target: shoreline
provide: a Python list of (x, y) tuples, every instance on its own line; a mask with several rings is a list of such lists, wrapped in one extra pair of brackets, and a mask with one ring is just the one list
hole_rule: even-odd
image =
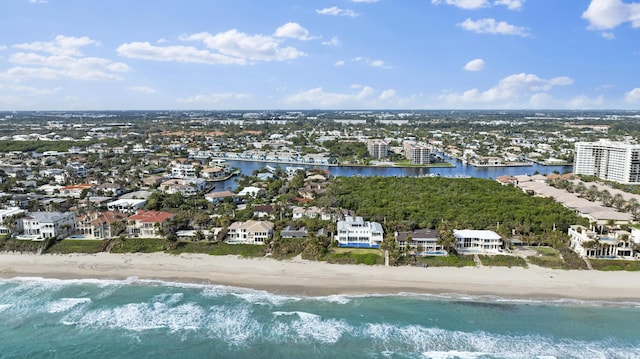
[(494, 296), (513, 299), (548, 300), (574, 299), (592, 301), (623, 302), (637, 302), (640, 297), (640, 272), (611, 272), (549, 269), (535, 266), (526, 268), (486, 267), (438, 267), (420, 268), (330, 264), (299, 259), (280, 261), (267, 258), (247, 259), (234, 256), (212, 256), (201, 254), (172, 255), (163, 253), (139, 254), (113, 254), (105, 253), (93, 254), (45, 255), (0, 253), (0, 278), (35, 277), (66, 279), (109, 279), (124, 280), (135, 277), (141, 280), (156, 280), (213, 285), (222, 285), (268, 291), (275, 294), (310, 296), (353, 295), (395, 295), (411, 293), (436, 295), (451, 294), (482, 296)]

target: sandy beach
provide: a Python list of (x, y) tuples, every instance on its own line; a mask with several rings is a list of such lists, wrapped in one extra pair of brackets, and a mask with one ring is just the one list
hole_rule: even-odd
[(110, 279), (125, 279), (131, 277), (195, 283), (217, 284), (265, 290), (276, 293), (316, 296), (338, 294), (386, 294), (409, 293), (490, 295), (511, 298), (550, 299), (570, 298), (588, 300), (619, 301), (638, 301), (640, 297), (640, 272), (604, 272), (598, 271), (556, 270), (532, 266), (528, 268), (481, 267), (449, 268), (392, 267), (355, 265), (340, 265), (296, 259), (283, 261), (278, 261), (267, 258), (247, 259), (234, 256), (212, 256), (200, 254), (183, 254), (178, 256), (161, 253), (145, 254), (114, 254), (102, 253), (91, 255), (76, 254), (64, 255), (42, 255), (2, 253), (0, 257), (0, 277), (43, 277), (67, 279), (89, 278)]

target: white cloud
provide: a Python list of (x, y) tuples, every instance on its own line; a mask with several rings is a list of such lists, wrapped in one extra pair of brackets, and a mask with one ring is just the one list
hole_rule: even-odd
[(432, 4), (438, 5), (443, 4), (451, 5), (463, 9), (477, 9), (490, 6), (488, 0), (432, 0)]
[(48, 0), (28, 0), (29, 3), (40, 4), (48, 3)]
[(122, 56), (132, 58), (156, 61), (173, 61), (185, 63), (222, 64), (248, 65), (256, 61), (283, 61), (295, 59), (307, 55), (293, 47), (281, 45), (285, 38), (293, 38), (303, 40), (310, 40), (307, 30), (296, 23), (288, 23), (276, 29), (274, 36), (245, 34), (234, 29), (215, 34), (204, 32), (181, 36), (179, 40), (189, 42), (198, 42), (203, 44), (207, 49), (202, 49), (196, 46), (174, 45), (163, 46), (159, 45), (153, 45), (148, 42), (136, 42), (121, 44), (116, 51)]
[(39, 52), (44, 52), (56, 55), (79, 56), (83, 55), (80, 48), (90, 45), (98, 45), (100, 43), (87, 37), (69, 37), (62, 35), (57, 35), (53, 41), (45, 42), (39, 42), (16, 44), (12, 46), (15, 48)]
[(338, 37), (333, 36), (330, 40), (322, 42), (322, 45), (329, 46), (339, 46), (340, 44)]
[(503, 79), (494, 87), (484, 91), (476, 89), (468, 90), (462, 93), (450, 93), (439, 96), (438, 99), (450, 105), (458, 106), (463, 105), (486, 104), (501, 107), (509, 106), (509, 104), (516, 104), (522, 107), (522, 100), (530, 96), (542, 96), (538, 93), (548, 91), (557, 86), (564, 86), (573, 84), (573, 80), (568, 77), (558, 77), (550, 79), (543, 79), (533, 74), (520, 73), (509, 76)]
[(631, 22), (632, 27), (636, 28), (640, 27), (640, 3), (624, 3), (620, 0), (592, 0), (586, 11), (582, 14), (582, 18), (586, 19), (589, 23), (588, 28), (594, 30), (603, 30), (612, 29), (626, 22)]
[(343, 9), (336, 7), (338, 6), (334, 6), (332, 7), (320, 9), (317, 9), (316, 12), (317, 13), (321, 15), (344, 16), (353, 17), (359, 16), (359, 14), (349, 9)]
[(299, 24), (294, 22), (290, 22), (277, 28), (274, 34), (275, 38), (276, 37), (292, 38), (305, 41), (310, 39), (308, 30), (303, 27)]
[(133, 87), (129, 87), (129, 90), (146, 94), (152, 94), (156, 93), (156, 90), (153, 88), (145, 86), (131, 86)]
[(601, 35), (604, 38), (608, 40), (614, 40), (616, 38), (614, 33), (610, 32), (602, 32)]
[(0, 91), (19, 92), (24, 95), (31, 96), (36, 96), (51, 95), (56, 93), (62, 90), (62, 87), (48, 88), (39, 88), (14, 84), (5, 84), (7, 85), (0, 84)]
[(524, 37), (530, 36), (526, 28), (514, 26), (503, 21), (498, 22), (494, 19), (490, 18), (480, 19), (475, 21), (468, 18), (463, 22), (456, 25), (468, 31), (471, 31), (477, 33), (481, 33), (505, 35), (516, 35)]
[(640, 104), (640, 88), (634, 88), (634, 89), (626, 93), (625, 94), (624, 98), (625, 102), (633, 104)]
[(176, 101), (180, 103), (212, 105), (213, 104), (219, 104), (223, 102), (228, 102), (232, 101), (243, 100), (251, 98), (251, 95), (247, 93), (214, 93), (210, 94), (201, 94), (186, 98), (180, 98)]
[(464, 66), (464, 70), (469, 71), (480, 71), (484, 69), (485, 63), (483, 59), (475, 59), (470, 61)]
[(373, 60), (362, 57), (357, 57), (351, 60), (354, 62), (362, 62), (372, 67), (376, 67), (388, 69), (389, 69), (393, 68), (382, 60)]
[(503, 5), (507, 7), (508, 9), (512, 10), (516, 10), (521, 9), (525, 1), (526, 0), (495, 0), (494, 4), (497, 5)]
[(334, 66), (343, 66), (345, 65), (345, 61), (341, 60), (340, 60), (336, 62), (335, 61)]
[(516, 10), (521, 9), (525, 0), (495, 0), (492, 5), (489, 0), (432, 0), (432, 4), (437, 5), (443, 4), (450, 5), (457, 7), (461, 9), (470, 10), (475, 10), (492, 6), (499, 5), (505, 6), (511, 10)]
[(225, 32), (214, 35), (204, 32), (182, 37), (181, 40), (192, 41), (200, 41), (205, 44), (208, 48), (213, 49), (219, 52), (223, 55), (236, 57), (242, 59), (257, 61), (282, 61), (294, 59), (303, 56), (307, 55), (292, 47), (280, 47), (280, 41), (269, 36), (261, 35), (249, 35), (233, 29)]
[[(16, 44), (11, 47), (33, 52), (19, 52), (9, 55), (9, 61), (19, 66), (8, 69), (5, 73), (0, 73), (0, 78), (17, 81), (28, 78), (35, 78), (52, 80), (66, 78), (81, 80), (105, 80), (122, 79), (117, 73), (129, 72), (129, 66), (120, 62), (114, 62), (108, 59), (96, 57), (82, 57), (81, 47), (100, 44), (98, 42), (87, 37), (70, 37), (59, 35), (53, 41)], [(36, 52), (44, 52), (52, 55), (43, 55)]]
[(590, 98), (586, 96), (582, 95), (571, 99), (563, 106), (564, 108), (575, 109), (585, 109), (600, 108), (604, 103), (604, 96), (599, 96), (595, 98)]
[(408, 103), (409, 99), (398, 97), (394, 89), (388, 89), (381, 92), (380, 93), (370, 86), (353, 85), (350, 87), (356, 91), (348, 93), (327, 92), (321, 87), (315, 88), (288, 96), (284, 100), (285, 104), (297, 107), (320, 108), (400, 108), (405, 107)]
[(248, 64), (246, 60), (241, 58), (228, 56), (215, 53), (205, 50), (200, 50), (191, 46), (156, 46), (146, 42), (134, 42), (120, 45), (117, 49), (119, 55), (130, 58), (158, 61), (173, 61), (185, 63), (222, 64), (237, 64), (241, 65)]

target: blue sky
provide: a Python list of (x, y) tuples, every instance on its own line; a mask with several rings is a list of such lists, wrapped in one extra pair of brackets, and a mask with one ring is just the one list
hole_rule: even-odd
[(625, 0), (205, 0), (173, 1), (163, 0), (1, 0), (0, 5), (0, 110), (35, 110), (318, 109), (640, 109), (640, 2)]

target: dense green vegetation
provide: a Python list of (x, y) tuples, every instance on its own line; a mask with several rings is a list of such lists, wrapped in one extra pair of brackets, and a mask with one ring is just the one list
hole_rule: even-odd
[(498, 222), (502, 233), (510, 234), (512, 229), (519, 233), (529, 234), (551, 232), (555, 225), (556, 231), (565, 233), (571, 224), (588, 224), (586, 219), (582, 218), (551, 199), (529, 196), (514, 186), (504, 186), (493, 180), (476, 178), (462, 179), (441, 178), (377, 177), (341, 177), (336, 179), (333, 188), (333, 194), (338, 200), (340, 206), (354, 211), (357, 215), (376, 221), (390, 223), (399, 223), (400, 228), (436, 228), (444, 221), (452, 222), (456, 228), (495, 229)]
[(455, 267), (476, 266), (472, 256), (461, 256), (451, 255), (449, 256), (440, 256), (420, 257), (416, 258), (418, 264), (424, 264), (428, 266), (439, 267)]
[(640, 261), (618, 260), (592, 259), (589, 260), (594, 270), (595, 269), (605, 271), (619, 271), (623, 270), (628, 271), (640, 271)]
[(101, 240), (78, 240), (66, 239), (55, 243), (44, 252), (49, 253), (63, 254), (76, 253), (85, 253), (89, 254), (101, 252), (104, 242)]
[(167, 239), (161, 238), (118, 238), (110, 251), (113, 253), (134, 253), (138, 252), (145, 253), (162, 252), (171, 248), (171, 243)]
[(538, 252), (538, 256), (531, 256), (527, 257), (527, 261), (532, 264), (553, 269), (587, 269), (586, 263), (574, 252), (566, 248), (559, 250), (548, 247), (530, 247)]
[(344, 252), (331, 252), (321, 259), (329, 263), (342, 264), (355, 264), (376, 265), (380, 265), (384, 264), (384, 257), (378, 254), (374, 253), (363, 253), (351, 252), (348, 251)]
[(244, 257), (260, 257), (264, 256), (265, 252), (265, 246), (260, 245), (246, 244), (229, 244), (221, 242), (214, 245), (208, 253), (211, 255), (238, 255)]
[(18, 252), (37, 253), (39, 249), (43, 246), (43, 242), (36, 242), (20, 240), (4, 236), (3, 238), (0, 238), (0, 251), (14, 252)]
[(527, 263), (523, 258), (515, 256), (499, 255), (492, 255), (494, 256), (486, 255), (480, 255), (479, 258), (481, 262), (484, 266), (491, 266), (514, 267), (527, 267)]

